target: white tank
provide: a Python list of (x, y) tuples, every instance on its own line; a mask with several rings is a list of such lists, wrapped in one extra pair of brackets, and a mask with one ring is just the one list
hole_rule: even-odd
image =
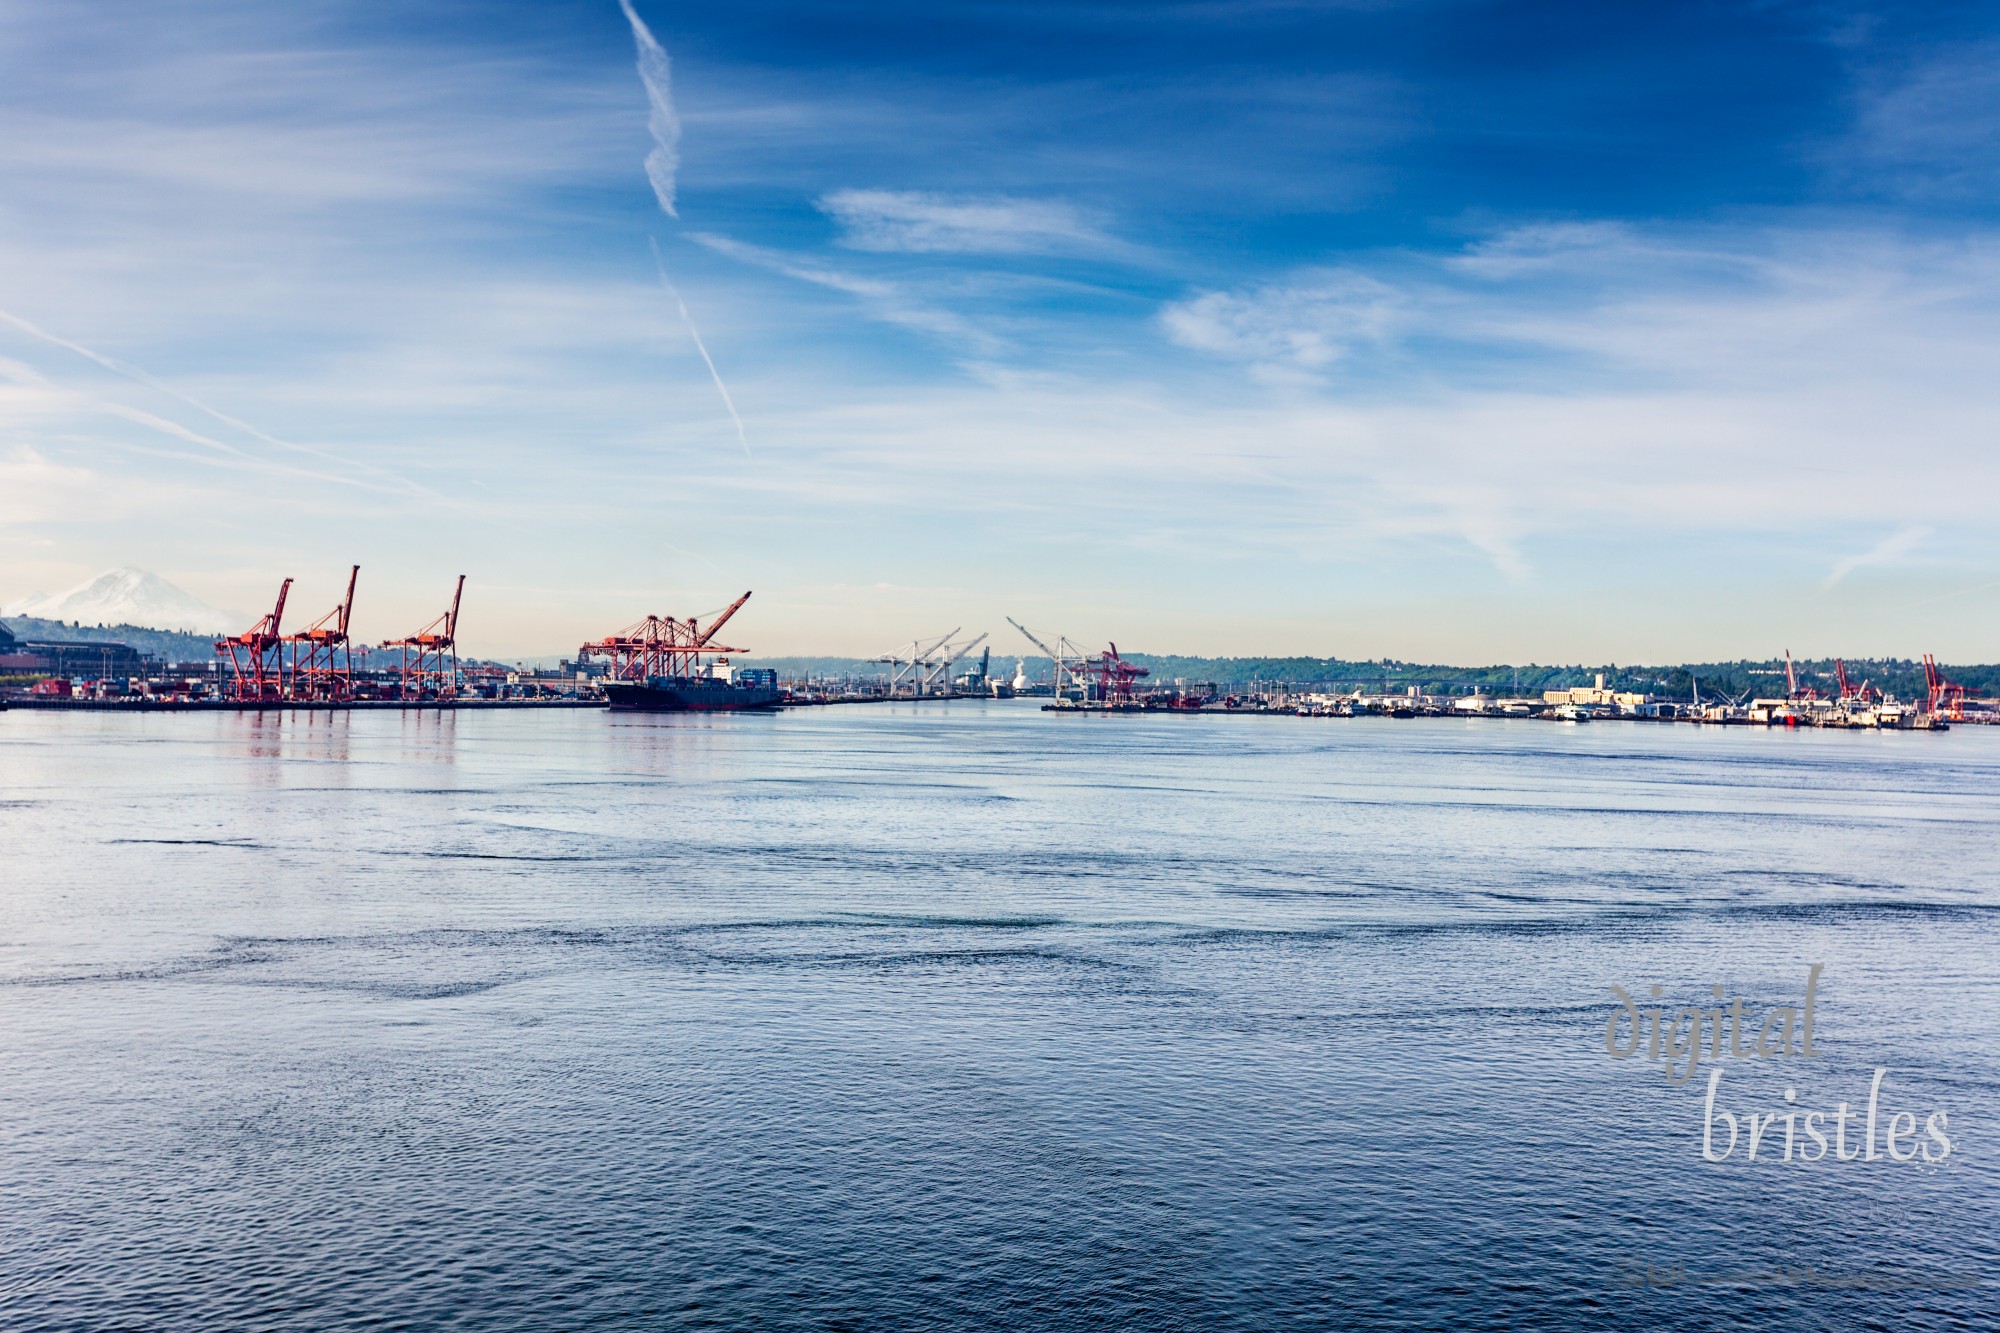
[(1011, 688), (1017, 692), (1025, 691), (1029, 684), (1025, 671), (1025, 661), (1017, 658), (1017, 666), (1015, 675), (1013, 679)]

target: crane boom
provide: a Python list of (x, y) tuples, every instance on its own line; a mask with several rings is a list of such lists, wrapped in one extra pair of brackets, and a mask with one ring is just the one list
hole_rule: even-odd
[(711, 623), (707, 630), (697, 636), (697, 646), (705, 646), (750, 598), (752, 593), (747, 591), (737, 599), (715, 619)]
[(1052, 659), (1056, 657), (1055, 652), (1051, 649), (1024, 626), (1010, 617), (1005, 617), (1011, 625), (1015, 628), (1035, 646)]
[(946, 650), (950, 654), (940, 667), (940, 671), (947, 671), (971, 651), (987, 639), (988, 635), (983, 633), (976, 638), (953, 651), (948, 646)]
[(273, 638), (279, 634), (283, 611), (293, 580), (289, 577), (283, 580), (270, 620), (268, 632)]
[(338, 630), (343, 639), (348, 635), (351, 614), (359, 568), (358, 564), (351, 567), (350, 579), (345, 597), (340, 607), (338, 617)]

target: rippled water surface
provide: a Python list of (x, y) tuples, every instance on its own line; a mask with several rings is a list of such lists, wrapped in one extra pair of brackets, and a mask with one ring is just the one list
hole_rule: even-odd
[[(617, 718), (591, 712), (257, 716), (0, 713), (0, 1328), (117, 1328), (1990, 1328), (2000, 1321), (2000, 729), (1886, 736), (1454, 720), (1052, 717), (1022, 703), (832, 708), (760, 718)], [(1612, 984), (1696, 1005), (1716, 982), (1754, 1013), (1799, 1002), (1818, 962), (1815, 1060), (1714, 1059), (1677, 1087), (1647, 1058), (1605, 1054)], [(1882, 1068), (1881, 1114), (1947, 1112), (1952, 1152), (1942, 1163), (1820, 1160), (1701, 1160), (1708, 1070), (1723, 1070), (1716, 1105), (1744, 1112), (1861, 1105)]]

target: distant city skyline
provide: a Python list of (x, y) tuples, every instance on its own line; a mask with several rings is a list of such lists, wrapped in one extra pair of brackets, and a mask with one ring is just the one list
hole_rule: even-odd
[(465, 647), (492, 657), (560, 654), (650, 612), (694, 614), (756, 589), (735, 633), (761, 654), (869, 655), (955, 625), (1004, 635), (1006, 621), (1144, 652), (1457, 662), (1710, 660), (1842, 653), (2000, 661), (2000, 539), (1990, 481), (2000, 457), (2000, 17), (1984, 6), (1745, 5), (1661, 10), (1453, 3), (1022, 6), (309, 3), (196, 0), (169, 9), (14, 0), (0, 32), (0, 606), (123, 566), (154, 572), (211, 606), (262, 610), (284, 576), (316, 615), (362, 564), (356, 631), (376, 640), (428, 622), (466, 573)]

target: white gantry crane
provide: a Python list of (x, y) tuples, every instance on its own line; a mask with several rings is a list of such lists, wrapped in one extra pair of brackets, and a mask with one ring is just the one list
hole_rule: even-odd
[(987, 639), (987, 633), (963, 642), (952, 642), (961, 629), (955, 627), (952, 631), (932, 639), (920, 639), (874, 660), (892, 666), (890, 694), (895, 696), (927, 697), (950, 694), (950, 671), (961, 659)]
[(1095, 683), (1088, 668), (1090, 654), (1063, 636), (1058, 636), (1054, 649), (1019, 622), (1007, 616), (1008, 622), (1052, 661), (1055, 698), (1088, 701), (1093, 697)]

